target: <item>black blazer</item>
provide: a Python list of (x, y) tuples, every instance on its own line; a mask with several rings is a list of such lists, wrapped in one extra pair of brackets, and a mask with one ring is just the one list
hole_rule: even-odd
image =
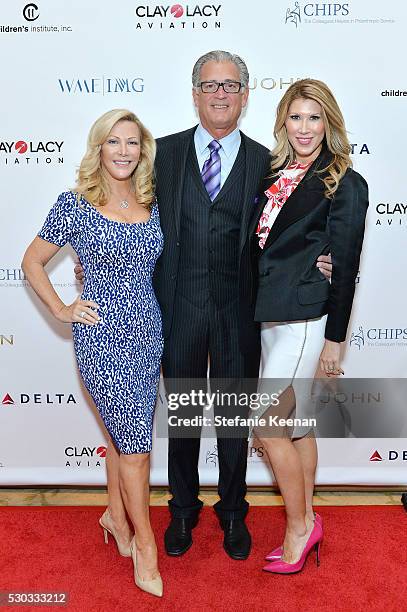
[[(324, 149), (283, 206), (270, 231), (263, 250), (259, 249), (256, 228), (267, 199), (263, 192), (278, 178), (265, 179), (259, 198), (257, 213), (251, 225), (251, 245), (252, 267), (255, 277), (254, 291), (255, 297), (255, 321), (288, 321), (309, 319), (328, 314), (325, 332), (326, 339), (339, 342), (345, 340), (355, 289), (355, 280), (358, 270), (364, 232), (365, 218), (368, 205), (368, 185), (361, 175), (349, 168), (341, 181), (332, 199), (324, 197), (324, 185), (316, 170), (326, 167), (332, 155)], [(331, 252), (333, 268), (331, 284), (316, 267), (317, 256)]]
[[(171, 330), (178, 272), (180, 244), (180, 223), (183, 188), (188, 153), (193, 149), (193, 140), (196, 126), (188, 130), (157, 139), (156, 172), (156, 191), (160, 217), (160, 221), (164, 236), (164, 247), (163, 252), (156, 265), (154, 276), (154, 288), (162, 312), (164, 338), (168, 337)], [(258, 340), (258, 326), (254, 322), (254, 313), (250, 290), (251, 267), (248, 244), (248, 229), (250, 220), (256, 209), (255, 202), (259, 186), (270, 165), (270, 153), (265, 147), (249, 138), (241, 132), (241, 136), (245, 149), (245, 164), (244, 203), (242, 215), (239, 242), (239, 270), (240, 324), (239, 334), (242, 350), (249, 351)]]

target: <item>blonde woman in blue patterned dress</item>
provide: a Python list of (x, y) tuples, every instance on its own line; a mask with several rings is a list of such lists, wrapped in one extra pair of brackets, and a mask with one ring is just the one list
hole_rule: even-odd
[[(149, 475), (153, 420), (162, 351), (161, 313), (151, 284), (155, 263), (164, 246), (157, 205), (154, 199), (153, 170), (155, 154), (155, 143), (150, 133), (133, 113), (126, 110), (113, 110), (106, 113), (95, 122), (89, 133), (87, 150), (79, 169), (76, 188), (61, 194), (49, 213), (43, 227), (26, 251), (22, 266), (30, 285), (58, 320), (72, 324), (75, 351), (80, 372), (102, 418), (109, 436), (106, 459), (109, 503), (100, 521), (107, 542), (108, 532), (114, 537), (121, 556), (133, 557), (135, 582), (140, 588), (157, 596), (162, 596), (162, 581), (158, 570), (156, 545), (149, 518)], [(55, 291), (45, 270), (45, 266), (65, 243), (70, 243), (80, 259), (86, 277), (82, 295), (69, 305), (64, 304)], [(128, 516), (135, 533), (133, 538)]]

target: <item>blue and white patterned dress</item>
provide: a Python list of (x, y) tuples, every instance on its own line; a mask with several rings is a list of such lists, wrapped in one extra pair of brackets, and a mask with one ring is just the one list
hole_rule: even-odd
[(75, 351), (79, 369), (85, 384), (95, 403), (109, 433), (121, 453), (142, 453), (151, 451), (153, 419), (163, 345), (160, 310), (152, 287), (152, 276), (155, 264), (162, 251), (163, 241), (157, 204), (153, 205), (150, 219), (143, 223), (125, 223), (108, 219), (83, 198), (72, 192), (63, 192), (48, 215), (44, 225), (38, 236), (61, 247), (69, 242), (79, 257), (85, 273), (82, 299), (95, 301), (99, 306), (100, 322), (93, 326), (76, 323), (72, 325)]

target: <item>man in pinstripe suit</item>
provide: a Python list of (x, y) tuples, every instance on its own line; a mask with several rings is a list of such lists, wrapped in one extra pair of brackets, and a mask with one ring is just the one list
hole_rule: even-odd
[[(250, 307), (248, 280), (247, 229), (254, 208), (257, 189), (269, 166), (269, 150), (238, 131), (237, 123), (248, 97), (248, 70), (241, 57), (222, 51), (214, 51), (204, 55), (196, 62), (193, 72), (193, 97), (200, 121), (198, 126), (180, 133), (158, 139), (156, 163), (157, 195), (164, 238), (164, 251), (157, 264), (155, 276), (155, 291), (162, 310), (165, 344), (162, 366), (168, 392), (172, 379), (206, 379), (209, 359), (209, 379), (225, 379), (258, 378), (260, 347), (259, 336)], [(200, 438), (178, 438), (169, 436), (169, 481), (172, 498), (169, 503), (172, 519), (165, 535), (166, 550), (169, 555), (182, 555), (192, 545), (192, 528), (196, 525), (202, 502), (198, 499), (199, 485), (198, 463)], [(218, 437), (219, 483), (218, 488), (220, 499), (214, 506), (224, 532), (224, 548), (233, 559), (246, 559), (250, 551), (251, 539), (244, 520), (248, 508), (245, 479), (247, 458), (247, 439)], [(210, 190), (203, 170), (208, 159), (218, 171), (218, 176), (210, 176)], [(211, 162), (214, 141), (219, 153), (217, 161)]]

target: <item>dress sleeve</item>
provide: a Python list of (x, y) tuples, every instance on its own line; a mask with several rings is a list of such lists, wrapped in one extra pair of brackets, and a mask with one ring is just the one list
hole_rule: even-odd
[(41, 238), (62, 248), (71, 238), (74, 229), (77, 204), (76, 199), (76, 194), (69, 192), (65, 192), (60, 195), (48, 214), (44, 224), (38, 235)]

